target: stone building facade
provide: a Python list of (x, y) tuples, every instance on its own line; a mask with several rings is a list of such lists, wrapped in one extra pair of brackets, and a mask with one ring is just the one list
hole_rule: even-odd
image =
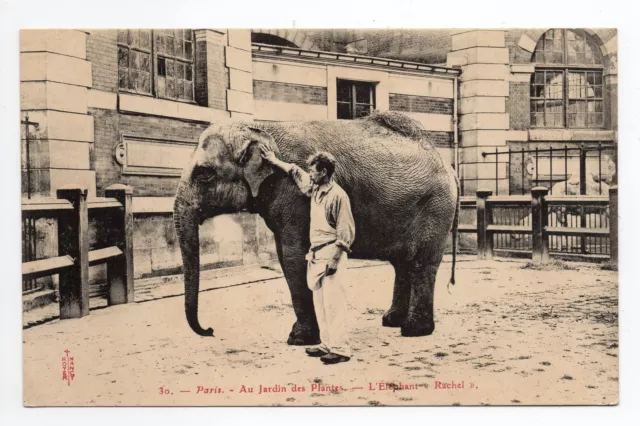
[[(181, 261), (171, 215), (174, 195), (182, 168), (186, 165), (201, 132), (210, 124), (221, 120), (264, 120), (268, 121), (350, 119), (367, 114), (375, 109), (403, 111), (423, 123), (425, 134), (452, 163), (455, 98), (459, 69), (344, 54), (343, 48), (319, 51), (327, 46), (338, 46), (331, 32), (275, 34), (258, 30), (164, 30), (26, 31), (21, 34), (21, 115), (40, 125), (29, 130), (29, 156), (27, 160), (26, 127), (23, 132), (23, 196), (28, 197), (55, 197), (56, 189), (68, 184), (86, 185), (90, 197), (103, 196), (105, 188), (117, 182), (134, 188), (135, 233), (134, 238), (135, 277), (142, 277), (179, 271)], [(238, 266), (275, 258), (272, 236), (258, 216), (240, 214), (222, 216), (205, 222), (201, 233), (202, 263), (205, 267)], [(30, 259), (50, 256), (56, 253), (57, 241), (54, 221), (37, 221), (35, 247), (25, 246)], [(91, 225), (91, 248), (100, 248), (102, 236), (100, 218), (94, 218)], [(94, 282), (100, 282), (105, 270), (98, 266), (90, 268)]]
[[(474, 195), (476, 188), (490, 186), (504, 195), (534, 185), (529, 169), (522, 179), (524, 158), (499, 155), (487, 156), (482, 153), (556, 146), (617, 142), (617, 36), (615, 30), (570, 30), (556, 29), (516, 30), (245, 30), (201, 29), (193, 30), (34, 30), (21, 32), (21, 111), (40, 126), (30, 130), (29, 159), (26, 155), (26, 130), (22, 136), (23, 195), (51, 197), (62, 184), (81, 183), (88, 188), (90, 196), (102, 196), (105, 187), (120, 182), (134, 187), (136, 278), (178, 270), (181, 263), (170, 212), (181, 169), (186, 163), (202, 130), (218, 120), (307, 120), (350, 119), (376, 109), (403, 111), (424, 124), (425, 135), (457, 169), (466, 195)], [(206, 221), (201, 232), (203, 264), (209, 267), (253, 264), (274, 255), (270, 233), (257, 216), (229, 215)], [(57, 245), (53, 224), (39, 224), (35, 257), (46, 257)], [(557, 163), (545, 172), (552, 177), (566, 174)], [(92, 245), (100, 245), (99, 223), (94, 226)], [(98, 281), (103, 272), (94, 266), (93, 273)]]
[[(360, 54), (456, 67), (461, 70), (457, 115), (459, 138), (459, 175), (463, 183), (465, 195), (473, 195), (478, 187), (487, 187), (502, 194), (525, 192), (536, 184), (561, 181), (576, 173), (578, 164), (577, 146), (617, 145), (617, 33), (615, 29), (541, 29), (456, 30), (331, 30), (310, 34), (320, 47)], [(482, 155), (487, 153), (556, 148), (569, 148), (569, 159), (566, 171), (562, 160), (554, 164), (544, 155), (539, 159), (538, 170), (533, 170), (532, 155), (498, 155), (498, 171), (496, 176), (495, 155)], [(601, 177), (608, 182), (615, 180), (616, 154), (609, 149), (604, 157), (606, 173)], [(588, 172), (598, 174), (595, 156), (589, 156)], [(288, 33), (273, 31), (286, 38)]]

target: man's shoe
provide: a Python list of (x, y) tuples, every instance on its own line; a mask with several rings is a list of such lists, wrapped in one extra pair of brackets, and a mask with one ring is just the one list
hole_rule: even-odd
[(308, 356), (313, 357), (322, 357), (326, 355), (330, 355), (328, 354), (330, 353), (320, 348), (306, 348), (305, 351)]
[(320, 357), (321, 361), (326, 364), (336, 364), (342, 362), (346, 362), (350, 360), (350, 357), (333, 353), (329, 353)]

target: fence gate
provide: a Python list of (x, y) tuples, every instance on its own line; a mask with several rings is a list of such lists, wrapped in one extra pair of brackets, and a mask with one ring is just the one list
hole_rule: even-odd
[(493, 195), (491, 190), (478, 190), (475, 202), (469, 197), (464, 197), (461, 204), (462, 211), (476, 210), (476, 225), (462, 223), (459, 227), (459, 232), (477, 234), (477, 251), (479, 259), (490, 259), (496, 254), (531, 253), (534, 260), (545, 261), (550, 254), (599, 260), (609, 260), (613, 263), (617, 263), (617, 209), (618, 203), (617, 186), (613, 186), (608, 189), (609, 195), (551, 195), (546, 187), (536, 187), (531, 190), (531, 195), (515, 195), (507, 196)]

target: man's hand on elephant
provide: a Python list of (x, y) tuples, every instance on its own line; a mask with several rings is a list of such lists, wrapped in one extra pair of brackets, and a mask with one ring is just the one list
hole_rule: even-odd
[(265, 144), (261, 144), (260, 147), (261, 154), (262, 158), (272, 164), (276, 163), (278, 161), (277, 157), (271, 148), (271, 147)]

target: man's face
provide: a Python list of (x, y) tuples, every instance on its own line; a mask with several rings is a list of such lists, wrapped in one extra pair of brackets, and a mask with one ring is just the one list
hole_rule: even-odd
[(310, 167), (310, 177), (313, 183), (316, 184), (320, 184), (324, 182), (327, 173), (325, 169), (322, 169), (318, 170), (317, 165), (318, 164), (315, 164)]

